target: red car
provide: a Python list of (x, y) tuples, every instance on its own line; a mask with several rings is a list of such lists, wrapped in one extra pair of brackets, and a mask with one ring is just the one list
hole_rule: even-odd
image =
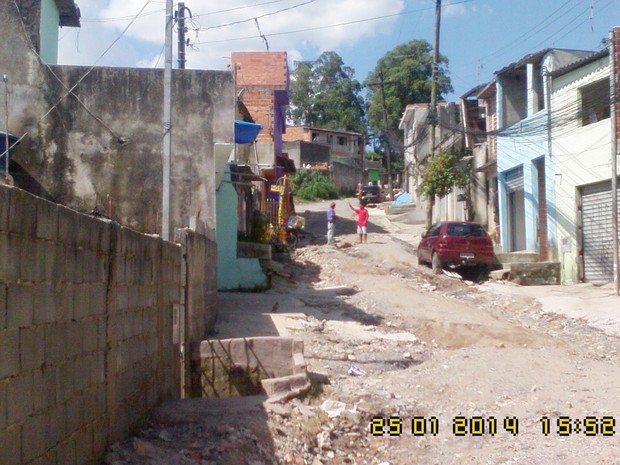
[(434, 273), (439, 274), (445, 268), (453, 268), (474, 269), (481, 274), (487, 275), (495, 260), (493, 245), (492, 241), (487, 233), (481, 225), (477, 223), (467, 222), (447, 221), (433, 224), (423, 236), (417, 250), (418, 263), (423, 264), (430, 264)]

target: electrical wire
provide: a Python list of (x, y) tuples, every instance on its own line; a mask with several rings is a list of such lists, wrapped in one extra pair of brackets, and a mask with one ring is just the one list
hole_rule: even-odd
[[(99, 118), (91, 112), (77, 96), (73, 92), (86, 77), (92, 72), (96, 65), (112, 48), (124, 35), (131, 26), (139, 17), (152, 0), (147, 0), (143, 7), (129, 24), (125, 28), (122, 32), (95, 61), (78, 80), (72, 87), (68, 88), (54, 72), (52, 68), (47, 64), (44, 65), (58, 81), (66, 91), (54, 104), (37, 120), (37, 123), (42, 121), (64, 101), (69, 95), (73, 95), (76, 99), (85, 109), (93, 117), (116, 137), (118, 137), (112, 129), (108, 126)], [(21, 24), (23, 33), (31, 48), (41, 62), (43, 61), (33, 45), (27, 32), (21, 11), (16, 0), (12, 0), (17, 11)], [(27, 131), (13, 143), (9, 149), (15, 146), (30, 133)]]
[[(361, 23), (378, 21), (403, 15), (413, 14), (433, 9), (435, 8), (428, 7), (413, 10), (409, 10), (398, 13), (378, 16), (356, 20), (309, 28), (295, 30), (270, 33), (269, 36), (274, 36), (291, 35), (305, 32), (309, 32), (359, 24)], [(204, 41), (196, 42), (199, 44), (209, 44), (254, 39), (261, 37), (253, 35), (254, 36), (249, 36), (234, 38), (220, 40)], [(452, 4), (455, 5), (472, 2), (476, 0), (461, 0)], [(230, 24), (211, 27), (200, 29), (205, 31), (230, 25)], [(241, 21), (244, 22), (252, 21), (255, 18), (249, 18)]]

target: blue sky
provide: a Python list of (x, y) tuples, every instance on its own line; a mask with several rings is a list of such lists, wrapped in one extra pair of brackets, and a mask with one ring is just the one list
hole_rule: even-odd
[[(423, 39), (433, 44), (435, 0), (228, 0), (222, 3), (208, 0), (186, 0), (185, 5), (192, 13), (188, 34), (191, 44), (187, 51), (187, 68), (225, 70), (230, 62), (230, 53), (234, 51), (259, 50), (287, 51), (292, 68), (294, 60), (315, 60), (324, 50), (339, 53), (346, 65), (352, 67), (358, 80), (363, 81), (383, 55), (398, 45), (414, 39)], [(454, 93), (446, 96), (448, 100), (455, 100), (477, 85), (492, 80), (494, 72), (532, 52), (547, 48), (600, 50), (612, 27), (620, 25), (620, 0), (443, 0), (439, 53), (448, 57)], [(82, 12), (82, 28), (61, 28), (59, 64), (143, 67), (162, 67), (166, 0), (75, 0)], [(176, 68), (176, 32), (174, 42)]]

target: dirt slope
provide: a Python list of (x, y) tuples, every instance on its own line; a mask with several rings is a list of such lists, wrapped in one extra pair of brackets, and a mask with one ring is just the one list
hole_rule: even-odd
[[(403, 221), (397, 223), (388, 220), (381, 208), (372, 210), (369, 244), (355, 245), (354, 222), (345, 201), (338, 201), (337, 248), (324, 245), (324, 203), (309, 204), (297, 209), (306, 212), (307, 234), (291, 257), (281, 257), (272, 290), (261, 294), (221, 293), (216, 337), (291, 335), (305, 341), (305, 355), (314, 379), (314, 388), (306, 398), (271, 407), (249, 401), (188, 401), (165, 406), (136, 437), (113, 446), (105, 459), (107, 463), (187, 463), (187, 464), (620, 464), (620, 364), (617, 352), (619, 339), (589, 326), (583, 321), (544, 312), (538, 301), (502, 287), (477, 284), (431, 274), (429, 269), (417, 266), (415, 245), (421, 228)], [(371, 434), (373, 419), (392, 417), (392, 436)], [(326, 400), (341, 402), (345, 407), (341, 412), (323, 404)], [(375, 433), (381, 433), (379, 419), (374, 419)], [(279, 301), (278, 312), (271, 312), (274, 303)], [(414, 418), (417, 436), (412, 431)]]

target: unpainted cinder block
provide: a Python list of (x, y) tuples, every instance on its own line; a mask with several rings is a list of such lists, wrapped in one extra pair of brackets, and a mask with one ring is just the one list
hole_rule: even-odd
[(8, 231), (8, 220), (9, 210), (10, 192), (12, 188), (8, 186), (4, 185), (0, 185), (0, 231), (4, 232)]
[(34, 314), (33, 309), (34, 302), (33, 295), (33, 286), (30, 284), (10, 284), (7, 290), (7, 327), (12, 328), (25, 327), (33, 325), (33, 318)]
[(35, 412), (42, 411), (48, 411), (54, 406), (56, 394), (55, 390), (56, 386), (55, 373), (55, 369), (46, 369), (33, 370), (33, 407)]
[(35, 325), (39, 325), (49, 323), (56, 321), (56, 311), (54, 293), (54, 287), (50, 284), (41, 283), (33, 286), (33, 291), (34, 293), (33, 298), (34, 302), (33, 303), (34, 309), (33, 320)]
[(72, 360), (69, 360), (64, 363), (56, 367), (55, 371), (56, 389), (56, 404), (64, 404), (74, 395), (75, 375), (74, 364)]
[(107, 424), (105, 420), (98, 420), (93, 423), (93, 453), (96, 458), (102, 457), (106, 450), (107, 446)]
[(58, 235), (58, 241), (73, 248), (77, 246), (78, 238), (78, 227), (75, 226), (79, 224), (80, 213), (65, 207), (59, 206)]
[(92, 425), (87, 425), (78, 432), (75, 436), (76, 458), (76, 465), (88, 465), (92, 464), (94, 459), (93, 454), (93, 436)]
[(7, 395), (7, 424), (12, 425), (22, 421), (33, 413), (33, 377), (30, 371), (9, 379)]
[(84, 424), (84, 399), (82, 393), (75, 393), (66, 401), (66, 422), (67, 434), (71, 435), (82, 428)]
[(7, 427), (7, 409), (8, 379), (6, 380), (0, 381), (0, 430)]
[(20, 364), (19, 359), (19, 331), (16, 329), (8, 329), (4, 330), (0, 330), (0, 380), (7, 377), (14, 376), (18, 373)]
[(12, 189), (10, 193), (9, 208), (9, 231), (25, 236), (34, 237), (36, 230), (36, 211), (37, 197), (19, 189)]
[(36, 237), (47, 240), (55, 243), (58, 239), (58, 237), (59, 205), (41, 199), (37, 199), (36, 226)]
[(47, 412), (40, 414), (27, 417), (22, 427), (22, 460), (26, 463), (45, 453), (53, 444), (48, 444), (50, 434), (49, 433), (50, 424)]
[(0, 330), (7, 328), (7, 289), (5, 284), (0, 282)]
[(22, 372), (41, 368), (45, 361), (45, 328), (40, 326), (41, 327), (32, 327), (22, 328), (19, 330), (20, 364)]
[(6, 283), (16, 282), (19, 277), (20, 267), (20, 258), (22, 238), (14, 234), (10, 234), (6, 232), (0, 232), (0, 256), (3, 260), (0, 260), (0, 280)]
[(0, 447), (0, 463), (3, 465), (17, 465), (21, 464), (21, 426), (14, 426), (9, 428), (0, 428), (0, 443), (3, 447)]
[(67, 349), (68, 339), (67, 328), (69, 323), (57, 323), (45, 327), (45, 361), (46, 365), (51, 366), (57, 365), (69, 357)]

